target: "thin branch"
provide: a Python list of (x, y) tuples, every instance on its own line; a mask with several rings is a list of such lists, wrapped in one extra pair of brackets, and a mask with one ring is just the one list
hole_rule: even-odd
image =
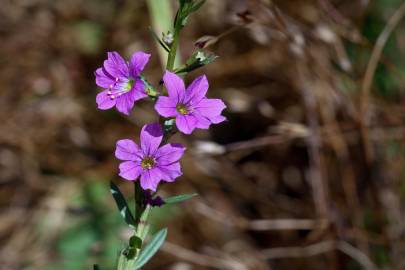
[(171, 254), (171, 255), (188, 262), (202, 266), (207, 267), (211, 267), (216, 269), (235, 270), (248, 270), (248, 268), (243, 264), (235, 259), (227, 258), (227, 259), (205, 255), (198, 253), (175, 244), (166, 241), (162, 247), (162, 251)]
[(329, 210), (328, 193), (327, 182), (322, 171), (322, 144), (319, 119), (317, 113), (317, 99), (315, 94), (308, 81), (304, 78), (309, 76), (304, 76), (306, 69), (299, 64), (297, 68), (299, 87), (300, 88), (305, 110), (306, 117), (310, 134), (306, 139), (307, 143), (309, 160), (309, 170), (307, 179), (310, 182), (313, 194), (314, 204), (317, 212), (317, 216), (323, 219), (328, 217)]
[(369, 97), (374, 75), (378, 64), (382, 54), (383, 49), (388, 39), (392, 32), (404, 16), (405, 14), (405, 1), (396, 12), (392, 16), (387, 23), (383, 30), (380, 34), (376, 42), (369, 60), (364, 78), (362, 85), (362, 90), (360, 104), (360, 121), (363, 141), (365, 149), (365, 153), (368, 160), (370, 163), (373, 159), (373, 153), (368, 134), (368, 117)]
[(255, 220), (249, 221), (248, 226), (250, 230), (260, 231), (273, 230), (306, 230), (323, 229), (327, 227), (328, 223), (326, 220), (302, 219), (265, 219), (263, 220)]
[(378, 270), (377, 266), (362, 252), (358, 249), (346, 242), (342, 241), (337, 241), (330, 240), (318, 243), (304, 247), (293, 247), (271, 248), (263, 250), (262, 253), (267, 259), (299, 258), (304, 257), (310, 257), (336, 250), (338, 250), (350, 257), (361, 265), (364, 269), (369, 270)]
[(243, 230), (261, 231), (276, 230), (306, 230), (325, 229), (328, 225), (327, 220), (303, 219), (267, 219), (249, 220), (243, 217), (229, 216), (203, 203), (196, 203), (193, 209), (196, 212), (212, 220), (227, 226), (238, 227)]
[(228, 144), (225, 146), (226, 152), (230, 152), (235, 151), (261, 147), (271, 145), (277, 145), (284, 142), (286, 138), (285, 136), (273, 135), (269, 136), (261, 137), (250, 140), (232, 143)]

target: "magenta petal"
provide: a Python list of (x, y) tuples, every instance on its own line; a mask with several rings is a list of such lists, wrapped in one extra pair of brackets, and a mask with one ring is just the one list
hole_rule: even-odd
[(140, 150), (137, 144), (131, 140), (127, 139), (125, 139), (117, 141), (115, 155), (118, 159), (123, 160), (130, 161), (128, 160), (136, 161), (140, 160), (139, 153)]
[(164, 84), (166, 88), (168, 91), (169, 97), (173, 99), (177, 102), (182, 102), (184, 98), (185, 92), (185, 86), (183, 80), (178, 76), (174, 73), (167, 71), (166, 71), (163, 77)]
[(212, 122), (211, 119), (208, 118), (202, 115), (197, 111), (196, 110), (193, 114), (196, 119), (197, 119), (197, 123), (196, 127), (199, 128), (204, 129), (208, 129), (210, 126)]
[(160, 166), (158, 167), (160, 170), (162, 176), (162, 180), (166, 182), (172, 182), (178, 177), (182, 175), (181, 167), (179, 162), (178, 162), (165, 166)]
[(197, 118), (192, 115), (178, 115), (176, 118), (176, 125), (177, 127), (182, 133), (187, 134), (191, 134), (194, 129), (196, 128), (197, 124)]
[(188, 86), (185, 94), (185, 98), (184, 102), (187, 103), (192, 102), (193, 104), (197, 104), (200, 100), (204, 98), (208, 90), (209, 86), (208, 81), (205, 75), (202, 75), (197, 78)]
[(167, 144), (163, 146), (158, 149), (155, 155), (158, 166), (162, 166), (170, 164), (179, 161), (182, 156), (183, 156), (185, 149), (185, 147), (180, 144), (177, 144), (173, 143), (171, 144)]
[(217, 116), (221, 114), (222, 110), (226, 108), (226, 107), (222, 100), (220, 99), (213, 99), (203, 98), (198, 104), (194, 106), (194, 109), (198, 111), (201, 115), (209, 117), (212, 116)]
[(140, 139), (141, 143), (141, 147), (144, 154), (148, 156), (154, 154), (158, 148), (162, 140), (163, 136), (163, 131), (159, 123), (152, 123), (154, 124), (149, 124), (144, 126), (141, 131)]
[(141, 73), (148, 62), (151, 55), (141, 51), (139, 52), (135, 52), (132, 56), (129, 64), (130, 74), (135, 78), (141, 74), (139, 73)]
[(99, 109), (104, 110), (110, 109), (111, 108), (116, 104), (116, 100), (111, 99), (107, 94), (107, 91), (102, 91), (104, 92), (100, 92), (96, 97), (96, 101)]
[(226, 120), (226, 117), (222, 116), (223, 115), (220, 115), (216, 116), (210, 116), (209, 119), (212, 123), (217, 124), (222, 122)]
[(145, 98), (148, 96), (145, 91), (145, 87), (144, 83), (140, 80), (136, 80), (134, 85), (131, 90), (128, 94), (129, 95), (131, 95), (132, 99), (135, 101)]
[(98, 68), (95, 73), (96, 79), (96, 84), (100, 87), (105, 88), (109, 88), (111, 84), (112, 85), (114, 84), (114, 80), (106, 74), (104, 73), (103, 68)]
[(109, 52), (107, 53), (108, 57), (108, 61), (109, 61), (115, 64), (116, 65), (125, 65), (126, 63), (124, 59), (123, 59), (119, 53), (114, 51), (115, 52)]
[(156, 191), (158, 185), (161, 179), (162, 179), (161, 174), (159, 169), (155, 168), (153, 169), (147, 170), (143, 170), (140, 180), (141, 182), (141, 186), (144, 190), (148, 190)]
[(129, 114), (134, 105), (134, 100), (132, 95), (128, 92), (116, 98), (116, 107), (118, 111), (126, 115), (130, 115)]
[(109, 74), (110, 74), (114, 77), (128, 77), (129, 75), (128, 67), (124, 59), (116, 52), (108, 52), (108, 58), (104, 63), (104, 67)]
[(124, 179), (131, 180), (136, 180), (139, 176), (141, 174), (142, 170), (141, 166), (135, 162), (131, 161), (124, 161), (126, 162), (122, 162), (119, 166), (119, 170), (120, 170), (119, 176), (123, 177)]
[(175, 100), (165, 96), (160, 96), (158, 100), (155, 105), (155, 109), (158, 113), (160, 115), (164, 117), (172, 117), (177, 115), (176, 106), (177, 105)]

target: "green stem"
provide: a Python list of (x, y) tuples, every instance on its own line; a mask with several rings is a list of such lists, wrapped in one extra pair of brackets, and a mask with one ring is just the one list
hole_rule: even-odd
[(173, 42), (170, 47), (170, 51), (168, 55), (168, 58), (166, 68), (171, 71), (173, 71), (176, 57), (179, 40), (179, 36), (181, 28), (181, 26), (177, 25), (176, 24), (174, 31), (173, 38)]
[(148, 218), (152, 207), (149, 205), (147, 205), (140, 218), (135, 234), (137, 236), (142, 240), (142, 242), (144, 241), (149, 230)]
[(135, 204), (136, 210), (134, 218), (135, 218), (135, 222), (134, 227), (137, 228), (137, 224), (142, 214), (145, 209), (144, 200), (144, 192), (140, 184), (140, 180), (134, 182), (134, 190)]
[(126, 259), (124, 255), (122, 254), (120, 254), (118, 261), (118, 263), (117, 270), (125, 270), (125, 263)]

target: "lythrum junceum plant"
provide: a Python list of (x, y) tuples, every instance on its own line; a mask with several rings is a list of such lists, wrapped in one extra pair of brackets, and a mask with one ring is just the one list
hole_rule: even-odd
[[(166, 69), (162, 76), (163, 87), (156, 87), (147, 80), (142, 73), (147, 66), (151, 55), (145, 52), (134, 52), (128, 62), (117, 52), (108, 52), (107, 57), (102, 66), (95, 71), (96, 84), (103, 89), (95, 98), (99, 109), (106, 110), (115, 108), (122, 114), (129, 115), (137, 102), (143, 99), (150, 99), (155, 103), (154, 107), (157, 113), (156, 122), (144, 125), (140, 133), (139, 139), (126, 138), (118, 140), (116, 144), (115, 157), (122, 162), (119, 165), (119, 176), (125, 180), (133, 182), (135, 203), (133, 210), (129, 207), (125, 198), (116, 185), (111, 182), (110, 186), (112, 195), (124, 220), (132, 231), (132, 235), (128, 240), (126, 246), (120, 253), (117, 263), (116, 270), (130, 270), (139, 269), (147, 263), (158, 250), (165, 240), (167, 233), (166, 228), (159, 231), (146, 243), (149, 227), (148, 221), (150, 214), (154, 207), (159, 207), (165, 204), (178, 203), (191, 198), (196, 194), (185, 194), (163, 199), (157, 195), (158, 185), (163, 182), (171, 183), (176, 181), (182, 174), (181, 159), (186, 149), (182, 144), (170, 142), (170, 136), (178, 131), (189, 136), (195, 129), (207, 129), (213, 124), (217, 124), (225, 121), (225, 117), (221, 115), (226, 106), (221, 99), (210, 99), (205, 96), (210, 85), (207, 78), (204, 74), (196, 78), (187, 87), (180, 75), (184, 77), (190, 72), (215, 60), (216, 56), (199, 50), (195, 51), (184, 64), (175, 69), (175, 63), (181, 31), (186, 25), (190, 15), (197, 10), (204, 4), (205, 0), (179, 0), (179, 7), (173, 22), (172, 29), (160, 37), (152, 31), (152, 35), (163, 50), (167, 51), (167, 62)], [(95, 264), (94, 269), (103, 269)]]

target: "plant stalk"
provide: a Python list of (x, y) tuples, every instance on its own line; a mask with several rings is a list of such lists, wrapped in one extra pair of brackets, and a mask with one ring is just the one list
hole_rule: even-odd
[(173, 43), (171, 44), (170, 51), (168, 55), (167, 65), (166, 66), (167, 70), (172, 71), (174, 70), (174, 66), (176, 57), (179, 40), (179, 35), (180, 31), (179, 27), (176, 27), (174, 31), (173, 39)]

